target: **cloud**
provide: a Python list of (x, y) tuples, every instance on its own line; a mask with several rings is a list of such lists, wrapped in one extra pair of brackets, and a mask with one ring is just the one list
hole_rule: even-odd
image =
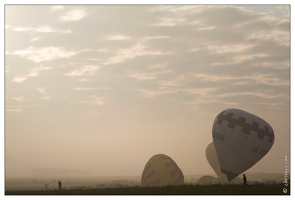
[[(168, 84), (164, 86), (170, 86), (169, 88), (165, 87), (161, 87), (155, 90), (136, 89), (134, 90), (140, 92), (146, 97), (151, 98), (162, 95), (171, 94), (180, 94), (180, 93), (188, 95), (195, 95), (199, 97), (208, 97), (210, 96), (212, 92), (217, 90), (217, 88), (175, 88), (176, 86), (180, 86), (178, 85)], [(172, 89), (171, 87), (172, 85)]]
[(144, 73), (134, 72), (130, 72), (129, 71), (128, 76), (139, 80), (151, 80), (156, 79), (156, 78), (155, 74), (151, 73)]
[(37, 41), (43, 38), (41, 37), (35, 37), (30, 40), (32, 42)]
[(90, 100), (86, 101), (82, 101), (79, 103), (83, 104), (96, 105), (102, 106), (103, 104), (104, 106), (105, 100), (106, 99), (108, 98), (106, 97), (102, 97), (91, 95), (92, 96), (88, 96), (88, 99)]
[(267, 106), (269, 109), (278, 110), (287, 105), (286, 103), (282, 103), (276, 102), (272, 103), (264, 102), (257, 102), (253, 103), (261, 106)]
[(192, 106), (192, 110), (198, 111), (201, 110), (202, 106), (205, 104), (214, 104), (218, 103), (220, 104), (224, 104), (228, 106), (234, 106), (238, 104), (237, 102), (232, 102), (216, 99), (208, 97), (204, 97), (202, 98), (196, 98), (195, 100), (191, 101), (184, 102), (184, 103)]
[(96, 71), (100, 69), (100, 66), (92, 65), (87, 65), (79, 69), (74, 70), (66, 74), (63, 74), (67, 76), (71, 76), (75, 77), (76, 76), (91, 75)]
[(145, 70), (137, 71), (127, 71), (127, 76), (128, 76), (135, 79), (140, 80), (151, 80), (158, 79), (159, 77), (159, 75), (172, 73), (172, 71), (171, 69), (167, 69), (167, 65), (165, 64), (159, 64), (155, 65), (152, 65), (148, 66)]
[(29, 105), (20, 105), (16, 106), (12, 105), (6, 105), (5, 109), (7, 113), (8, 112), (23, 112), (22, 108), (31, 108), (29, 109), (34, 108), (42, 108), (40, 107), (44, 108), (45, 106), (37, 104), (33, 104)]
[(263, 31), (256, 31), (258, 32), (253, 32), (249, 34), (246, 38), (248, 40), (254, 40), (252, 39), (263, 41), (275, 41), (280, 44), (282, 45), (289, 46), (290, 37), (289, 33), (282, 32), (278, 31), (267, 31), (269, 32)]
[(184, 18), (174, 18), (164, 17), (160, 19), (159, 22), (158, 22), (152, 25), (155, 26), (165, 26), (163, 27), (168, 26), (166, 27), (176, 26), (184, 23), (185, 21), (186, 23), (186, 19)]
[(33, 33), (57, 33), (68, 34), (72, 32), (71, 30), (65, 30), (55, 29), (48, 25), (43, 25), (37, 28), (31, 27), (24, 27), (18, 26), (13, 28), (12, 30), (18, 32), (25, 32), (29, 31)]
[(227, 93), (216, 95), (214, 96), (220, 98), (224, 98), (238, 96), (254, 96), (266, 99), (271, 99), (282, 98), (282, 97), (287, 99), (290, 96), (283, 94), (270, 94), (259, 92), (227, 92)]
[[(76, 137), (68, 142), (78, 142), (82, 138), (82, 145), (77, 146), (82, 150), (83, 144), (97, 146), (96, 141), (89, 143), (93, 136), (97, 135), (102, 143), (109, 144), (110, 139), (118, 135), (125, 136), (122, 141), (112, 141), (116, 147), (118, 143), (133, 141), (139, 141), (141, 135), (155, 134), (165, 140), (165, 133), (174, 134), (174, 138), (190, 139), (190, 135), (197, 127), (199, 132), (207, 133), (198, 142), (202, 144), (208, 144), (210, 137), (210, 125), (218, 113), (227, 108), (233, 107), (242, 109), (264, 117), (277, 132), (289, 133), (290, 87), (290, 33), (287, 29), (285, 19), (262, 18), (258, 12), (247, 12), (234, 6), (223, 5), (195, 5), (107, 6), (65, 5), (61, 8), (49, 6), (12, 6), (5, 20), (5, 32), (7, 36), (5, 40), (6, 62), (10, 73), (6, 74), (6, 105), (15, 105), (15, 107), (5, 107), (7, 118), (7, 130), (15, 131), (15, 135), (30, 131), (29, 137), (41, 130), (52, 133), (48, 138), (53, 140), (74, 133)], [(72, 9), (83, 9), (88, 15), (76, 18), (67, 13)], [(139, 143), (135, 142), (131, 146), (125, 145), (127, 154), (136, 156)], [(202, 172), (201, 166), (197, 170), (194, 163), (187, 162), (191, 169), (186, 170), (187, 175)], [(106, 169), (100, 169), (100, 174), (119, 174)], [(41, 66), (52, 67), (50, 71), (34, 69)], [(41, 105), (45, 107), (21, 107), (26, 104)], [(252, 6), (255, 10), (263, 9), (264, 5)], [(211, 173), (207, 166), (203, 165), (203, 172)], [(12, 174), (21, 174), (17, 170), (13, 170), (8, 166)], [(135, 174), (140, 173), (141, 167), (137, 170), (128, 170)], [(36, 141), (29, 138), (24, 145)], [(194, 146), (186, 149), (193, 149), (197, 142), (190, 140)], [(283, 5), (289, 12), (291, 6)], [(21, 121), (25, 126), (15, 126)], [(153, 136), (143, 138), (153, 141)], [(50, 141), (44, 140), (46, 148)], [(73, 163), (67, 162), (59, 165), (69, 165)], [(83, 130), (86, 135), (79, 135)], [(99, 136), (98, 132), (107, 133)], [(189, 145), (188, 140), (182, 143)], [(290, 25), (290, 17), (286, 23)], [(74, 147), (72, 155), (76, 155)], [(12, 164), (18, 164), (11, 159)], [(41, 119), (47, 119), (46, 123)]]
[[(220, 88), (208, 88), (204, 90), (202, 89), (186, 89), (180, 91), (185, 92), (186, 92), (190, 94), (197, 95), (195, 99), (191, 101), (185, 101), (184, 103), (192, 106), (192, 110), (199, 111), (201, 110), (204, 104), (217, 104), (215, 103), (222, 104), (228, 106), (237, 106), (235, 105), (246, 103), (241, 98), (241, 97), (245, 98), (247, 96), (251, 98), (256, 97), (260, 99), (260, 100), (251, 101), (246, 104), (253, 103), (258, 105), (262, 105), (270, 107), (272, 106), (276, 107), (273, 109), (276, 109), (283, 105), (281, 104), (283, 103), (278, 103), (277, 104), (276, 99), (284, 99), (288, 100), (289, 96), (285, 94), (275, 94), (264, 92), (255, 91), (251, 92), (247, 91), (237, 92), (226, 92), (220, 93)], [(233, 97), (237, 97), (241, 99), (239, 100), (238, 102), (236, 98)], [(275, 101), (273, 102), (265, 102), (265, 100), (270, 101)]]
[(13, 28), (13, 30), (19, 32), (23, 32), (33, 30), (33, 28), (29, 27), (17, 27)]
[(255, 75), (251, 76), (253, 77), (247, 78), (254, 81), (257, 83), (266, 85), (275, 86), (289, 86), (290, 84), (291, 83), (287, 80), (283, 80), (277, 77), (275, 77), (271, 74), (259, 74)]
[(53, 6), (50, 8), (50, 12), (53, 12), (64, 9), (64, 6)]
[(13, 53), (11, 54), (16, 55), (18, 55), (25, 58), (33, 61), (37, 63), (45, 61), (49, 61), (57, 59), (66, 58), (72, 57), (78, 53), (77, 51), (67, 51), (60, 47), (44, 47), (38, 48), (32, 47), (28, 47), (28, 48), (24, 50), (16, 51)]
[(21, 112), (23, 111), (19, 108), (6, 108), (5, 111), (8, 112)]
[(203, 6), (201, 5), (196, 6), (192, 5), (176, 6), (172, 6), (167, 5), (163, 6), (159, 6), (155, 8), (149, 10), (152, 11), (167, 11), (172, 14), (178, 16), (182, 16), (193, 15), (197, 13), (200, 13), (205, 10), (210, 8), (212, 6), (208, 5)]
[(191, 74), (187, 74), (189, 75), (178, 75), (177, 77), (173, 77), (173, 79), (167, 80), (159, 80), (158, 83), (161, 88), (169, 86), (167, 87), (179, 87), (183, 85), (192, 81), (193, 81), (193, 78)]
[(5, 73), (9, 73), (10, 71), (8, 68), (7, 64), (5, 67)]
[(139, 89), (134, 90), (140, 92), (146, 97), (149, 98), (153, 98), (160, 95), (170, 94), (174, 94), (177, 93), (177, 90), (151, 90)]
[(101, 115), (103, 113), (97, 112), (90, 112), (88, 113), (84, 113), (87, 115), (92, 116)]
[(152, 40), (166, 39), (170, 39), (171, 37), (167, 35), (158, 35), (154, 36), (147, 36), (143, 38), (143, 41), (146, 42)]
[(196, 73), (195, 72), (194, 77), (200, 80), (205, 81), (216, 82), (225, 81), (240, 80), (239, 78), (228, 75), (220, 75), (206, 74), (200, 73)]
[[(224, 91), (220, 93), (222, 91), (221, 88), (195, 88), (183, 89), (179, 89), (179, 92), (186, 93), (192, 95), (197, 95), (195, 99), (196, 100), (183, 102), (186, 104), (191, 105), (193, 110), (197, 110), (201, 109), (201, 105), (204, 104), (212, 104), (219, 103), (224, 104), (230, 106), (238, 105), (240, 103), (244, 103), (244, 101), (242, 100), (238, 101), (235, 99), (230, 100), (230, 98), (235, 97), (247, 96), (251, 97), (257, 97), (263, 100), (274, 100), (279, 98), (282, 99), (288, 99), (289, 95), (281, 93), (282, 94), (274, 94), (270, 92), (249, 91), (235, 92), (229, 92)], [(269, 106), (273, 104), (274, 104), (278, 106), (282, 104), (270, 103), (264, 103), (252, 101), (256, 104), (260, 104)]]
[(233, 56), (231, 60), (233, 61), (230, 61), (234, 64), (242, 63), (242, 62), (255, 59), (258, 58), (263, 58), (270, 57), (270, 55), (263, 53), (258, 53), (254, 54), (250, 54), (240, 55)]
[(217, 27), (213, 26), (207, 26), (205, 27), (200, 27), (198, 30), (202, 31), (213, 30)]
[(159, 85), (163, 86), (167, 86), (174, 87), (179, 86), (179, 82), (177, 81), (175, 81), (171, 80), (173, 81), (169, 80), (163, 80), (158, 82), (159, 84)]
[(77, 21), (82, 19), (88, 15), (88, 14), (85, 10), (79, 9), (75, 9), (77, 10), (73, 10), (65, 12), (61, 17), (60, 15), (60, 20), (65, 22), (70, 21)]
[(35, 89), (42, 94), (44, 95), (41, 99), (45, 100), (49, 100), (52, 98), (48, 95), (50, 94), (46, 92), (45, 89), (38, 87)]
[(36, 29), (36, 32), (47, 33), (71, 33), (71, 30), (60, 30), (54, 29), (47, 25), (43, 25), (45, 26), (42, 26)]
[(253, 44), (236, 44), (232, 45), (210, 45), (207, 47), (210, 52), (211, 50), (211, 53), (223, 54), (224, 53), (241, 53), (253, 47), (255, 45)]
[(20, 96), (18, 97), (11, 98), (14, 100), (19, 101), (25, 101), (24, 97), (22, 96)]
[(145, 42), (154, 38), (146, 37), (145, 38), (138, 42), (133, 46), (129, 48), (122, 49), (117, 51), (116, 55), (109, 58), (102, 64), (107, 65), (109, 65), (121, 63), (131, 60), (137, 57), (150, 56), (157, 56), (174, 54), (174, 52), (173, 51), (169, 51), (167, 52), (159, 50), (155, 50), (149, 49), (148, 45), (145, 44)]
[(45, 100), (49, 100), (52, 99), (48, 96), (41, 98)]
[(100, 90), (107, 90), (111, 88), (107, 87), (97, 87), (95, 88), (75, 88), (74, 90), (81, 91), (85, 91)]
[(110, 41), (121, 40), (126, 40), (130, 39), (130, 37), (121, 35), (109, 35), (104, 38), (107, 40), (112, 40)]
[[(6, 105), (5, 107), (5, 111), (8, 112), (22, 112), (22, 109), (18, 107), (20, 107), (20, 106)], [(24, 107), (23, 105), (22, 107)]]
[(163, 63), (161, 64), (156, 64), (148, 66), (148, 69), (160, 69), (167, 68), (167, 63)]
[(28, 77), (26, 76), (17, 76), (15, 77), (14, 77), (13, 81), (17, 83), (21, 83), (26, 80), (27, 80)]
[(23, 75), (19, 75), (13, 78), (13, 81), (17, 83), (21, 83), (28, 79), (29, 77), (33, 77), (38, 76), (41, 71), (53, 69), (49, 67), (41, 67), (43, 66), (35, 68), (29, 70), (27, 74)]
[(225, 82), (227, 81), (237, 85), (242, 84), (261, 84), (275, 86), (289, 86), (290, 82), (288, 80), (284, 80), (274, 76), (273, 74), (255, 74), (246, 76), (242, 76), (222, 75), (218, 75), (208, 74), (196, 73), (192, 75), (199, 80), (203, 81), (216, 82)]
[(184, 93), (196, 95), (201, 96), (209, 96), (210, 92), (211, 94), (212, 92), (217, 90), (217, 88), (184, 88), (179, 90)]
[(90, 81), (86, 78), (83, 78), (78, 81), (80, 82), (85, 82)]
[(48, 93), (47, 94), (43, 88), (36, 88), (37, 91), (45, 95), (49, 94)]

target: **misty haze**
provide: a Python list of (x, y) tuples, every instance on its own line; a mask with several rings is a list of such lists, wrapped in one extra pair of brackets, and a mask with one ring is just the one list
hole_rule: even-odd
[(287, 176), (285, 170), (289, 164), (290, 148), (290, 5), (249, 5), (245, 6), (215, 5), (83, 5), (5, 5), (5, 189), (57, 189), (60, 180), (63, 188), (82, 186), (91, 188), (106, 187), (113, 182), (121, 186), (150, 185), (162, 186), (166, 184), (179, 185), (190, 183), (210, 184), (213, 180), (224, 182), (236, 181), (242, 185), (245, 173), (249, 183), (274, 181), (283, 182)]

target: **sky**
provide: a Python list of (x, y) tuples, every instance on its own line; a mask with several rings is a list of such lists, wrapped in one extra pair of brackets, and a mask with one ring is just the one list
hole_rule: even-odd
[(45, 168), (79, 169), (88, 170), (92, 175), (105, 176), (140, 176), (148, 160), (155, 154), (166, 154), (174, 160), (185, 175), (202, 174), (215, 174), (205, 157), (205, 149), (212, 140), (212, 127), (215, 117), (222, 111), (229, 108), (238, 108), (259, 116), (271, 125), (275, 134), (275, 140), (272, 148), (266, 156), (246, 172), (269, 172), (284, 173), (285, 165), (285, 155), (289, 156), (290, 148), (290, 5), (284, 5), (154, 5), (67, 5), (63, 6), (43, 5), (5, 5), (5, 176), (30, 176), (34, 169)]

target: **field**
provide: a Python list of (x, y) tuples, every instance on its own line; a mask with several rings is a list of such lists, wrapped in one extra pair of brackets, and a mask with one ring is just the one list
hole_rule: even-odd
[[(250, 187), (244, 188), (240, 185), (198, 185), (197, 182), (200, 177), (204, 176), (204, 174), (188, 175), (184, 176), (184, 184), (179, 186), (151, 187), (141, 187), (141, 176), (98, 176), (64, 177), (59, 177), (55, 176), (49, 177), (5, 177), (5, 195), (286, 195), (290, 195), (290, 187), (284, 187), (283, 179), (279, 179), (276, 183), (270, 182), (266, 182), (268, 181), (276, 179), (276, 177), (283, 177), (282, 174), (274, 173), (249, 173), (247, 176)], [(107, 188), (107, 186), (112, 183), (120, 183), (129, 186), (124, 188)], [(58, 190), (58, 186), (57, 182), (58, 180), (62, 181), (62, 190)], [(97, 188), (98, 185), (103, 185), (104, 188)], [(286, 188), (286, 193), (282, 190)]]
[(5, 195), (290, 195), (290, 187), (286, 187), (282, 184), (257, 184), (249, 186), (244, 188), (240, 185), (210, 185), (204, 186), (189, 184), (183, 184), (185, 185), (176, 186), (154, 187), (143, 187), (135, 186), (123, 188), (114, 188), (92, 189), (78, 189), (46, 190), (19, 190), (5, 191)]

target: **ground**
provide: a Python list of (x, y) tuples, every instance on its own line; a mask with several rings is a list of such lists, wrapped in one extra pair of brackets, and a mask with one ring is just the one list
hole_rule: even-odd
[(282, 184), (258, 184), (243, 188), (241, 185), (212, 185), (204, 186), (189, 184), (183, 184), (185, 185), (176, 186), (154, 187), (141, 187), (137, 186), (122, 188), (115, 188), (93, 189), (73, 189), (51, 190), (45, 191), (47, 190), (15, 191), (5, 191), (5, 195), (257, 195), (255, 194), (264, 195), (290, 195), (290, 187), (286, 187)]

